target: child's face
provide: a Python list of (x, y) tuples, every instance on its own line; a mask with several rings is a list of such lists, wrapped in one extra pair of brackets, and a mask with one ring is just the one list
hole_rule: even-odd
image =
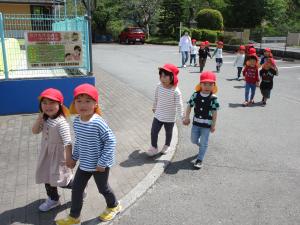
[(160, 80), (162, 84), (167, 86), (171, 84), (171, 78), (168, 74), (167, 76), (163, 70), (161, 71), (160, 72)]
[(245, 54), (245, 50), (239, 50), (240, 55), (241, 54)]
[(265, 57), (269, 57), (270, 53), (271, 52), (265, 51), (264, 50), (264, 55)]
[(257, 63), (255, 59), (251, 58), (250, 60), (249, 58), (249, 66), (254, 67), (256, 64)]
[(205, 45), (200, 45), (200, 48), (203, 49), (205, 48)]
[(65, 59), (67, 60), (65, 61), (71, 61), (72, 60), (72, 56), (71, 55), (67, 55)]
[(212, 92), (214, 87), (214, 83), (210, 82), (202, 82), (200, 83), (201, 87), (201, 92), (206, 93), (210, 93)]
[(222, 49), (223, 47), (223, 45), (217, 45), (218, 48)]
[(80, 54), (80, 51), (77, 49), (74, 50), (74, 55), (77, 56), (81, 55)]
[(77, 112), (80, 116), (85, 118), (90, 117), (93, 115), (97, 106), (97, 104), (94, 99), (92, 99), (89, 95), (83, 94), (76, 96), (74, 103), (75, 103), (75, 108)]
[(192, 45), (195, 46), (196, 44), (196, 42), (192, 42)]
[(44, 113), (51, 118), (51, 117), (55, 117), (53, 116), (57, 115), (58, 111), (59, 111), (59, 107), (60, 103), (56, 101), (46, 98), (42, 98), (41, 103), (41, 108), (43, 113)]

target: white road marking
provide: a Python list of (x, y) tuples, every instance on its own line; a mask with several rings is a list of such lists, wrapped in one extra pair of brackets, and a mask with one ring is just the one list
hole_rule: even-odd
[(285, 69), (296, 68), (300, 68), (300, 65), (296, 65), (298, 66), (290, 66), (282, 67), (278, 67), (278, 69)]

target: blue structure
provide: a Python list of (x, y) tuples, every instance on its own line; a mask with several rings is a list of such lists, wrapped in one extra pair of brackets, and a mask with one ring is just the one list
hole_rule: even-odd
[[(74, 88), (83, 83), (95, 84), (95, 78), (90, 75), (92, 71), (91, 56), (91, 45), (89, 33), (88, 20), (84, 17), (59, 17), (47, 16), (15, 15), (3, 15), (0, 13), (0, 93), (1, 104), (0, 111), (0, 115), (4, 115), (30, 113), (34, 113), (38, 112), (38, 97), (43, 90), (50, 87), (58, 89), (63, 93), (65, 100), (65, 105), (69, 106), (72, 100)], [(36, 24), (34, 31), (76, 31), (81, 33), (82, 41), (82, 49), (83, 65), (79, 67), (46, 68), (36, 69), (31, 69), (25, 66), (26, 59), (20, 43), (24, 40), (24, 31), (32, 31), (32, 24)], [(56, 71), (55, 76), (51, 76), (51, 73), (45, 77), (39, 77), (41, 70), (52, 71)], [(15, 44), (14, 49), (5, 45), (8, 38), (13, 39)], [(65, 76), (71, 73), (72, 75)]]
[(38, 112), (38, 97), (42, 91), (49, 87), (59, 89), (63, 93), (64, 97), (64, 105), (69, 106), (72, 100), (73, 91), (75, 87), (83, 83), (95, 84), (95, 78), (92, 76), (83, 76), (85, 77), (63, 78), (34, 79), (18, 80), (4, 80), (0, 81), (0, 98), (1, 100), (0, 115), (19, 114), (30, 113), (34, 113)]

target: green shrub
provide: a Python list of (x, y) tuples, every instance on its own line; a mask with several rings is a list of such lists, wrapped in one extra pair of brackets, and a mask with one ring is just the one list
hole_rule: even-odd
[(204, 29), (217, 30), (222, 30), (223, 28), (223, 17), (220, 11), (212, 9), (201, 9), (197, 14), (196, 19), (198, 26), (198, 28)]
[(213, 43), (216, 42), (217, 38), (217, 31), (211, 30), (202, 29), (201, 32), (202, 32), (201, 39), (202, 40), (208, 40), (208, 41)]
[(124, 23), (123, 20), (117, 20), (115, 21), (110, 21), (108, 22), (106, 27), (107, 31), (107, 33), (111, 34), (114, 40), (118, 40), (118, 37), (121, 32), (122, 31), (124, 27)]
[(202, 39), (202, 31), (198, 29), (191, 29), (191, 35), (190, 35), (192, 39), (196, 39), (198, 41)]

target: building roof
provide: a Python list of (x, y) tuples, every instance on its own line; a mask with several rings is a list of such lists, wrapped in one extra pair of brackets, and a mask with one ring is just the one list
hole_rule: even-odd
[(55, 3), (58, 4), (64, 4), (64, 0), (2, 0), (1, 3), (5, 3), (22, 4), (33, 4), (44, 5), (48, 5), (52, 4), (51, 5)]

